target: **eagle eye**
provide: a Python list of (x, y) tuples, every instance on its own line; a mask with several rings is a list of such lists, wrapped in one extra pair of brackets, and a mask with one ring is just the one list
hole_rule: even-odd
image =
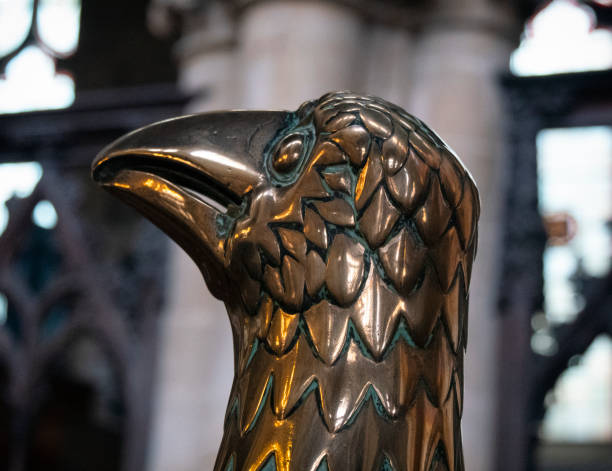
[(272, 165), (275, 171), (282, 174), (287, 174), (296, 168), (301, 159), (304, 145), (304, 136), (300, 134), (294, 134), (284, 138), (278, 145), (272, 159)]

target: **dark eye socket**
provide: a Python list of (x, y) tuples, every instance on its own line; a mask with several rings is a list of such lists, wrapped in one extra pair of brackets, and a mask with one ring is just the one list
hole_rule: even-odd
[(295, 169), (301, 158), (304, 144), (304, 137), (299, 134), (294, 134), (283, 139), (277, 147), (272, 160), (272, 164), (275, 170), (280, 173), (286, 173)]

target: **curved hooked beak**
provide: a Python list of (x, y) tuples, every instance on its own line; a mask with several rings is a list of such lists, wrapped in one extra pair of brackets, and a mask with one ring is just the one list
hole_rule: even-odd
[(287, 123), (288, 112), (268, 112), (235, 111), (198, 114), (159, 122), (134, 131), (118, 139), (100, 152), (92, 164), (92, 177), (100, 185), (137, 209), (174, 239), (194, 260), (202, 272), (212, 293), (220, 298), (226, 288), (223, 274), (225, 247), (223, 216), (229, 207), (240, 206), (245, 196), (267, 180), (262, 169), (264, 149), (270, 141)]

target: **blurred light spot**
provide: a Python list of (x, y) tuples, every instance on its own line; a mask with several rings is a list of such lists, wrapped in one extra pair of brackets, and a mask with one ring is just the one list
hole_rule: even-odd
[(37, 22), (39, 38), (42, 42), (56, 53), (64, 56), (69, 55), (75, 51), (78, 43), (80, 24), (81, 0), (41, 0), (38, 12)]
[(554, 404), (555, 400), (554, 393), (553, 391), (550, 391), (546, 393), (544, 400), (544, 406), (547, 408)]
[(32, 219), (35, 224), (45, 229), (52, 229), (56, 226), (58, 217), (55, 209), (53, 205), (50, 201), (46, 200), (41, 200), (35, 207), (32, 214)]
[(579, 365), (582, 358), (582, 356), (580, 355), (572, 355), (568, 361), (568, 366), (570, 367), (574, 367)]
[(26, 38), (29, 30), (32, 12), (32, 0), (1, 0), (0, 5), (0, 57), (8, 54), (17, 48)]
[(611, 240), (608, 224), (612, 215), (612, 127), (597, 127), (542, 130), (537, 137), (539, 193), (539, 203), (541, 214), (547, 214), (563, 212), (571, 215), (576, 224), (576, 235), (564, 246), (547, 246), (544, 255), (544, 292), (546, 316), (551, 323), (571, 322), (584, 306), (585, 300), (577, 291), (573, 278), (578, 271), (590, 276), (603, 276), (610, 270)]
[(526, 26), (520, 46), (513, 53), (510, 60), (510, 70), (517, 75), (538, 75), (591, 70), (602, 70), (612, 67), (612, 33), (605, 29), (592, 29), (596, 19), (591, 9), (572, 0), (555, 0), (535, 16)]
[(4, 325), (6, 323), (8, 316), (8, 301), (6, 297), (3, 293), (0, 293), (0, 325)]
[(533, 351), (538, 354), (546, 356), (551, 356), (555, 354), (558, 350), (558, 345), (556, 340), (553, 336), (546, 332), (539, 331), (533, 334), (531, 340), (531, 346)]
[(538, 331), (549, 328), (549, 324), (547, 319), (545, 313), (541, 312), (537, 312), (539, 313), (534, 314), (531, 319), (531, 324), (533, 331)]
[(552, 393), (553, 400), (547, 409), (541, 429), (542, 438), (552, 441), (561, 442), (606, 442), (612, 440), (612, 341), (608, 336), (602, 335), (595, 339), (584, 355), (578, 360), (573, 358), (572, 362), (578, 365), (569, 368), (561, 375)]
[(4, 80), (0, 80), (0, 112), (10, 113), (15, 112), (48, 109), (65, 108), (74, 102), (74, 82), (71, 77), (65, 74), (56, 74), (54, 60), (39, 48), (35, 46), (29, 46), (22, 51), (8, 63)]
[(42, 175), (42, 167), (37, 162), (28, 162), (26, 163), (0, 164), (0, 235), (5, 230), (9, 217), (8, 210), (5, 205), (6, 201), (15, 196), (21, 198), (27, 197), (35, 188)]

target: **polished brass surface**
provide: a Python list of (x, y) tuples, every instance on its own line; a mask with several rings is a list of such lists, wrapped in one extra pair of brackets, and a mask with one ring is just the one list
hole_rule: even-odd
[(469, 279), (476, 246), (479, 207), (478, 192), (469, 174), (449, 148), (423, 122), (381, 99), (339, 92), (302, 105), (296, 112), (229, 112), (201, 114), (167, 121), (133, 132), (103, 150), (94, 163), (93, 176), (103, 186), (140, 210), (180, 243), (199, 266), (212, 293), (225, 302), (233, 330), (235, 354), (235, 376), (227, 411), (224, 434), (215, 471), (274, 469), (281, 471), (350, 470), (463, 471), (460, 425)]

